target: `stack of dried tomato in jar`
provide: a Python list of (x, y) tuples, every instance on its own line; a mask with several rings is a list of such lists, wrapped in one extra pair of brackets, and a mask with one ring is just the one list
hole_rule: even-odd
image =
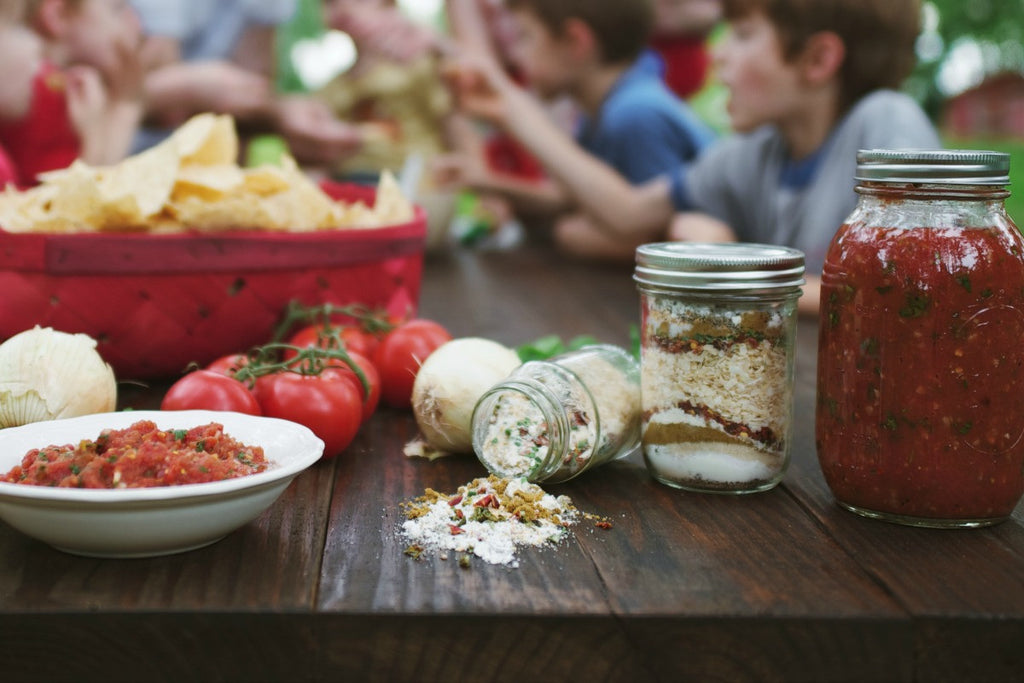
[(827, 482), (841, 506), (867, 516), (917, 526), (966, 527), (991, 525), (1008, 518), (1024, 492), (1024, 241), (1005, 211), (1010, 158), (997, 152), (869, 150), (858, 154), (858, 205), (832, 241), (823, 270), (818, 363), (816, 439), (819, 460)]

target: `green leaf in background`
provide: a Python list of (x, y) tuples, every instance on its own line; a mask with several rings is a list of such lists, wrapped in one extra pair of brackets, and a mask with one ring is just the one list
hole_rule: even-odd
[(641, 340), (639, 326), (634, 324), (630, 326), (629, 334), (630, 342), (630, 351), (634, 357), (638, 360), (640, 359), (641, 351)]
[(586, 346), (600, 343), (593, 335), (579, 335), (565, 342), (557, 335), (552, 334), (543, 336), (530, 342), (517, 347), (516, 351), (522, 362), (537, 360), (545, 360), (569, 351), (574, 351)]
[(534, 360), (544, 360), (552, 357), (564, 352), (566, 348), (560, 337), (552, 334), (544, 336), (522, 345), (515, 349), (521, 361), (526, 362)]
[(594, 337), (590, 335), (581, 335), (571, 339), (566, 345), (566, 350), (569, 351), (577, 350), (585, 346), (590, 345), (599, 344), (600, 342)]

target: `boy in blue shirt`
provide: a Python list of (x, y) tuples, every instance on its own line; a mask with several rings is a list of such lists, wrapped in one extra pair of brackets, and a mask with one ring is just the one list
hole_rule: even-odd
[[(661, 59), (646, 49), (653, 25), (653, 9), (649, 0), (507, 0), (506, 5), (519, 27), (516, 64), (533, 93), (544, 101), (568, 96), (579, 112), (574, 139), (581, 151), (608, 165), (626, 184), (639, 185), (695, 159), (715, 137), (710, 129), (664, 85)], [(594, 245), (589, 234), (593, 225), (602, 223), (600, 215), (587, 212), (558, 182), (534, 183), (500, 176), (462, 160), (463, 164), (441, 164), (442, 173), (480, 192), (498, 192), (510, 200), (517, 211), (555, 216), (554, 240), (569, 253), (590, 257)], [(605, 233), (610, 249), (629, 254), (641, 243), (664, 235), (661, 230), (622, 236)]]

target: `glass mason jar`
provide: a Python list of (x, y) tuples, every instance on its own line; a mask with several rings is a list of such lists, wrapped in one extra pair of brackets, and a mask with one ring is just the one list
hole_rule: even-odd
[(597, 344), (544, 361), (528, 361), (512, 372), (510, 376), (484, 393), (476, 405), (472, 419), (472, 444), (477, 457), (491, 473), (505, 477), (521, 477), (535, 483), (566, 481), (595, 466), (627, 455), (636, 449), (639, 441), (640, 419), (639, 369), (636, 360), (625, 350), (615, 346)]
[(803, 283), (804, 253), (791, 248), (754, 244), (653, 243), (637, 248), (635, 277), (641, 296), (641, 333), (642, 452), (648, 470), (656, 481), (681, 489), (717, 493), (749, 493), (771, 489), (780, 481), (789, 461), (793, 396), (796, 307)]
[(1004, 210), (1009, 167), (1007, 154), (971, 151), (902, 151), (868, 150), (857, 155), (858, 206), (835, 235), (824, 264), (818, 357), (816, 440), (819, 463), (838, 504), (862, 515), (911, 525), (935, 527), (987, 526), (1009, 517), (1024, 489), (1024, 240)]

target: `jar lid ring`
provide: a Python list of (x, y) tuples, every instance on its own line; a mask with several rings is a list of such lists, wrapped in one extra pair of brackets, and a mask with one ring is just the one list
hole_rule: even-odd
[(858, 151), (855, 180), (859, 182), (917, 183), (1006, 186), (1010, 183), (1009, 176), (1010, 155), (1003, 152), (980, 150), (885, 149), (863, 149)]

